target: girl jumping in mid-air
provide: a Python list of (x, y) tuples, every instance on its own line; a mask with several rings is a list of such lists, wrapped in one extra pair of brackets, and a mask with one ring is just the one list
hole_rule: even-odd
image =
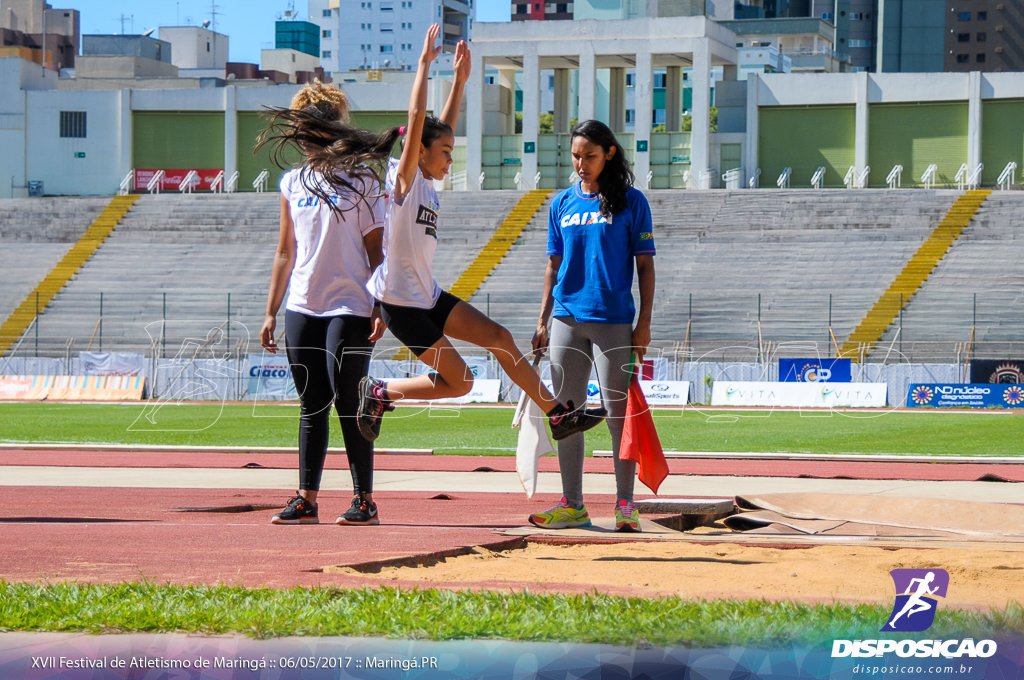
[(476, 344), (490, 351), (510, 378), (538, 403), (548, 416), (554, 438), (560, 439), (595, 426), (605, 417), (604, 409), (575, 408), (571, 401), (564, 405), (555, 399), (515, 345), (511, 333), (466, 302), (441, 289), (432, 275), (432, 262), (437, 243), (438, 216), (440, 207), (433, 182), (446, 176), (452, 161), (454, 134), (464, 87), (470, 73), (471, 60), (467, 43), (459, 42), (455, 53), (453, 86), (440, 119), (426, 115), (428, 70), (442, 48), (435, 45), (440, 32), (437, 23), (427, 31), (413, 87), (401, 159), (390, 161), (385, 186), (387, 201), (383, 247), (385, 261), (374, 272), (366, 287), (381, 304), (383, 319), (393, 334), (434, 371), (427, 375), (383, 382), (368, 377), (360, 380), (358, 422), (360, 430), (369, 441), (377, 438), (383, 413), (393, 409), (392, 402), (403, 398), (420, 400), (462, 396), (470, 391), (474, 377), (450, 342), (448, 337)]

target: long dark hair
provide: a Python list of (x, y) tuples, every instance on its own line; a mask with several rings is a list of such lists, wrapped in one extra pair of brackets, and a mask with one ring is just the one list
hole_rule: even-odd
[[(368, 195), (369, 188), (373, 183), (382, 184), (381, 178), (399, 135), (398, 128), (391, 128), (379, 134), (347, 125), (343, 120), (348, 111), (341, 111), (335, 102), (322, 100), (309, 103), (301, 108), (267, 107), (271, 124), (259, 135), (255, 151), (271, 144), (270, 157), (275, 166), (282, 169), (292, 167), (287, 159), (291, 149), (298, 150), (306, 159), (300, 170), (300, 179), (305, 188), (337, 212), (344, 212), (363, 202), (379, 197), (379, 192)], [(336, 197), (352, 199), (346, 204), (339, 204)]]
[[(420, 140), (425, 147), (429, 148), (435, 140), (446, 134), (455, 134), (448, 123), (433, 115), (426, 115), (424, 119), (422, 131)], [(403, 150), (407, 140), (404, 138), (405, 126), (399, 129), (403, 135), (402, 140), (402, 146)]]
[(579, 135), (600, 146), (606, 153), (614, 147), (616, 151), (611, 159), (607, 160), (597, 180), (601, 213), (607, 217), (618, 213), (627, 206), (626, 195), (627, 189), (633, 185), (635, 178), (623, 148), (609, 127), (598, 120), (587, 120), (577, 124), (571, 131), (570, 141)]

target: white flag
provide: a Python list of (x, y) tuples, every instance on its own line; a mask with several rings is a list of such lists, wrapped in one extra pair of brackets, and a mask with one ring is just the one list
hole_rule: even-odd
[(524, 391), (519, 400), (512, 423), (512, 428), (519, 428), (516, 456), (516, 466), (520, 479), (528, 498), (532, 497), (536, 490), (540, 456), (555, 452), (545, 424), (546, 418), (538, 404), (528, 397)]

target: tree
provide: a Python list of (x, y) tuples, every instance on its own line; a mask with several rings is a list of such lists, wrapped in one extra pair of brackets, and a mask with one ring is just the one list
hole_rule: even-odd
[[(718, 112), (717, 107), (712, 106), (709, 110), (709, 132), (713, 133), (717, 132), (718, 122)], [(687, 132), (692, 131), (692, 116), (688, 114), (682, 117), (682, 131)]]

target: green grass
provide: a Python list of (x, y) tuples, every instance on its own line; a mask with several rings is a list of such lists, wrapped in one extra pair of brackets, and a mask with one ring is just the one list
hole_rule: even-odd
[[(666, 598), (624, 598), (597, 594), (573, 595), (381, 589), (250, 589), (222, 586), (162, 586), (146, 583), (111, 585), (60, 584), (43, 586), (0, 582), (0, 631), (191, 632), (206, 634), (238, 633), (258, 638), (289, 636), (362, 636), (436, 640), (487, 639), (667, 646), (772, 645), (824, 643), (836, 638), (877, 638), (880, 624), (890, 612), (884, 606), (727, 600), (707, 601)], [(926, 635), (930, 638), (956, 637), (968, 634), (978, 639), (1024, 632), (1024, 608), (1011, 602), (1004, 610), (983, 612), (941, 608)]]
[[(859, 454), (878, 453), (993, 456), (1018, 455), (1024, 435), (1024, 416), (1005, 411), (827, 412), (768, 411), (724, 411), (689, 407), (684, 410), (656, 410), (654, 417), (665, 450)], [(0, 404), (0, 442), (90, 443), (221, 446), (295, 446), (298, 410), (295, 404), (156, 404), (145, 402), (135, 405), (73, 404)], [(387, 416), (377, 445), (381, 448), (432, 448), (438, 454), (513, 455), (517, 432), (511, 428), (511, 408), (430, 409), (425, 407), (404, 407)], [(599, 427), (587, 436), (587, 451), (611, 449), (607, 428)], [(339, 427), (332, 427), (332, 446), (342, 447)]]

